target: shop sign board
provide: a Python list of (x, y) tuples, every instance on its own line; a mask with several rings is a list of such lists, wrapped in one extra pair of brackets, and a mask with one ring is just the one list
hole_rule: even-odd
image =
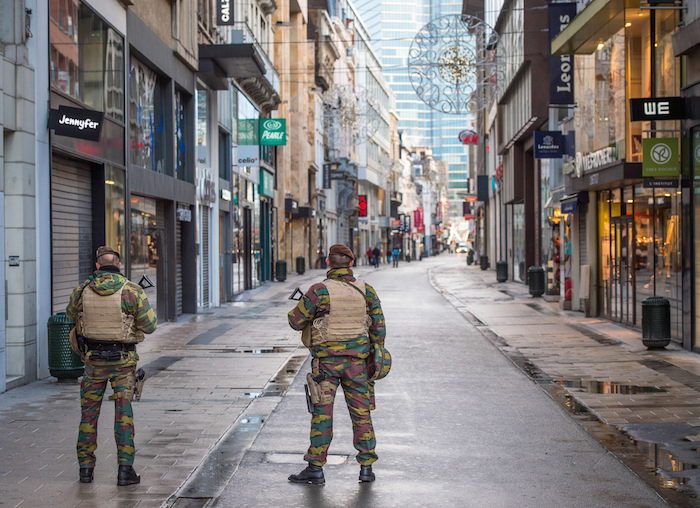
[(239, 145), (259, 145), (259, 137), (258, 133), (259, 127), (259, 118), (249, 119), (238, 119), (238, 141)]
[(367, 217), (368, 213), (367, 195), (358, 195), (358, 216), (361, 217)]
[(178, 221), (183, 222), (191, 222), (192, 218), (191, 211), (189, 208), (182, 207), (178, 207), (176, 210), (176, 217)]
[(230, 190), (222, 188), (221, 191), (221, 200), (226, 201), (231, 201), (232, 197), (232, 194)]
[(679, 146), (677, 138), (647, 138), (642, 140), (643, 155), (642, 166), (642, 177), (674, 177), (680, 175), (680, 169)]
[(479, 137), (477, 133), (471, 129), (467, 129), (460, 132), (458, 136), (459, 141), (463, 144), (467, 145), (472, 144), (478, 144)]
[(274, 176), (263, 168), (261, 166), (260, 170), (259, 189), (259, 194), (270, 198), (274, 197)]
[(322, 182), (323, 180), (322, 187), (324, 189), (331, 189), (332, 185), (331, 174), (331, 163), (324, 163), (322, 169), (323, 170), (322, 175)]
[(534, 142), (534, 157), (538, 159), (561, 159), (564, 151), (564, 145), (563, 136), (561, 131), (535, 131)]
[[(550, 68), (549, 99), (550, 104), (574, 104), (573, 55), (550, 55), (549, 70)], [(548, 9), (549, 47), (552, 41), (560, 32), (564, 30), (576, 15), (576, 2), (568, 2), (564, 3), (550, 3)]]
[(281, 146), (286, 145), (286, 119), (276, 119), (260, 119), (259, 139), (261, 145), (272, 146)]
[(615, 146), (609, 146), (593, 152), (585, 154), (578, 152), (576, 154), (576, 173), (578, 177), (582, 176), (585, 172), (613, 163), (617, 161), (617, 152)]
[(240, 145), (237, 150), (237, 156), (238, 166), (249, 167), (260, 167), (260, 149), (258, 145)]
[(58, 110), (50, 110), (49, 121), (49, 128), (54, 129), (56, 134), (73, 138), (83, 139), (91, 141), (99, 141), (104, 116), (103, 112), (93, 110), (63, 106), (59, 106)]
[(677, 178), (643, 178), (643, 188), (676, 188), (679, 186), (679, 182)]
[(685, 103), (685, 99), (681, 97), (658, 97), (656, 98), (633, 98), (629, 100), (630, 106), (630, 117), (631, 121), (647, 121), (670, 120), (678, 120), (686, 118)]
[(226, 26), (235, 24), (234, 20), (232, 0), (217, 0), (216, 14), (217, 24), (219, 26)]

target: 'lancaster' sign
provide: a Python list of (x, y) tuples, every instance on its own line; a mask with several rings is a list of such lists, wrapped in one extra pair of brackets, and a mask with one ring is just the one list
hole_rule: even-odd
[(104, 116), (103, 112), (85, 109), (63, 106), (59, 106), (58, 110), (51, 110), (49, 118), (49, 128), (54, 129), (55, 133), (59, 135), (93, 141), (99, 141), (100, 134)]

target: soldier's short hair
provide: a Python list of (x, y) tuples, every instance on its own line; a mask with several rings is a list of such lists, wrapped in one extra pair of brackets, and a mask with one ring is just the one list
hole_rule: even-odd
[(96, 263), (103, 265), (113, 265), (121, 261), (121, 257), (119, 252), (112, 248), (107, 246), (100, 246), (96, 252)]
[(333, 253), (329, 255), (329, 262), (331, 267), (348, 267), (352, 259), (348, 256), (341, 254)]

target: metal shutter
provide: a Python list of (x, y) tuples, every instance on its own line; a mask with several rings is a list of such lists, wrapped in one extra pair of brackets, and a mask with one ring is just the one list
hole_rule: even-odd
[(210, 298), (209, 291), (209, 272), (210, 268), (209, 263), (210, 250), (209, 241), (209, 217), (210, 209), (207, 207), (202, 207), (202, 304), (204, 307), (208, 307)]
[(52, 162), (51, 203), (52, 257), (52, 312), (64, 312), (73, 289), (92, 273), (94, 266), (92, 235), (93, 219), (92, 214), (91, 169), (89, 164), (81, 162), (55, 158)]
[(176, 219), (175, 245), (176, 279), (176, 316), (183, 314), (182, 299), (183, 278), (182, 273), (182, 222)]
[(579, 265), (586, 265), (590, 264), (587, 251), (587, 210), (588, 204), (579, 204), (579, 209), (577, 213), (579, 219), (578, 224), (578, 229), (579, 233), (578, 237), (579, 259), (580, 257)]

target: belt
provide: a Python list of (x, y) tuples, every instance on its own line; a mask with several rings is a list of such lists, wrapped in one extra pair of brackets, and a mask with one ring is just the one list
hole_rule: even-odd
[(127, 343), (112, 341), (102, 341), (85, 338), (86, 345), (89, 350), (98, 351), (112, 351), (116, 350), (127, 351), (134, 351), (136, 347), (136, 343)]

